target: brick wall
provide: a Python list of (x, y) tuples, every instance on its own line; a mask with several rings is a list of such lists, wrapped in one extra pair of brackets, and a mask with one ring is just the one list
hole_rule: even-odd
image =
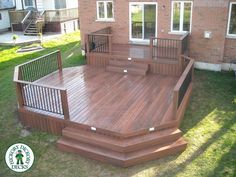
[[(198, 61), (213, 63), (220, 63), (228, 60), (228, 58), (234, 55), (236, 56), (236, 50), (230, 45), (232, 44), (236, 47), (236, 39), (228, 41), (229, 40), (225, 40), (226, 34), (228, 17), (229, 5), (230, 0), (193, 0), (192, 29), (190, 40), (190, 55)], [(115, 9), (114, 8), (114, 12), (115, 22), (100, 22), (96, 21), (96, 0), (79, 0), (80, 25), (81, 29), (82, 45), (84, 41), (84, 34), (109, 26), (111, 26), (113, 31), (113, 42), (116, 43), (127, 44), (129, 41), (129, 2), (143, 2), (139, 0), (113, 0)], [(170, 30), (171, 26), (171, 0), (145, 0), (145, 2), (158, 2), (158, 9), (157, 30), (159, 35), (163, 34), (167, 34)], [(204, 31), (212, 31), (212, 39), (204, 39)]]

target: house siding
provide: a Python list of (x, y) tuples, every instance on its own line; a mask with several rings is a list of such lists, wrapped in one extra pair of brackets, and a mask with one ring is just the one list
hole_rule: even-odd
[(0, 20), (0, 32), (7, 30), (9, 27), (10, 29), (10, 21), (9, 17), (8, 10), (0, 10), (0, 13), (2, 17), (2, 20)]
[[(236, 39), (228, 39), (226, 38), (229, 7), (230, 2), (236, 2), (235, 0), (193, 0), (192, 25), (191, 35), (190, 40), (190, 56), (196, 59), (196, 61), (210, 63), (215, 64), (219, 64), (223, 62), (229, 62), (231, 58), (236, 58)], [(85, 34), (108, 26), (112, 26), (113, 36), (113, 43), (125, 44), (129, 43), (129, 2), (158, 2), (158, 8), (157, 27), (158, 35), (162, 34), (166, 34), (170, 32), (171, 28), (171, 0), (149, 0), (143, 1), (137, 0), (131, 1), (133, 0), (113, 0), (114, 4), (114, 12), (115, 22), (100, 22), (96, 21), (96, 1), (92, 0), (79, 0), (80, 25), (82, 37), (82, 44), (84, 44), (84, 38), (83, 38)], [(212, 31), (212, 38), (208, 39), (204, 39), (204, 31)]]

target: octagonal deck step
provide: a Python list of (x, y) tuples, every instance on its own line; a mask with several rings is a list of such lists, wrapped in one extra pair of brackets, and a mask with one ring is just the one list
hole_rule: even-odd
[(181, 139), (181, 131), (175, 128), (169, 129), (153, 132), (143, 135), (126, 138), (119, 138), (111, 136), (105, 135), (90, 131), (80, 130), (73, 128), (68, 127), (63, 130), (62, 138), (59, 139), (57, 143), (59, 149), (65, 151), (71, 152), (75, 152), (93, 159), (102, 161), (125, 167), (127, 166), (134, 165), (141, 162), (154, 159), (182, 151), (186, 148), (186, 142)]
[(146, 74), (148, 70), (148, 64), (144, 63), (138, 63), (133, 61), (123, 60), (111, 60), (110, 59), (109, 64), (106, 68), (106, 71), (122, 73), (134, 74), (141, 75), (146, 75)]

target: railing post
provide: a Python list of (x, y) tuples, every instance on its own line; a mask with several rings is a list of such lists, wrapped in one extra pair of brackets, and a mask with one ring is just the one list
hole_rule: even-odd
[(59, 71), (62, 72), (62, 62), (61, 51), (58, 51), (57, 55), (58, 67)]
[(150, 58), (153, 59), (153, 42), (154, 38), (151, 37), (150, 40)]
[(109, 53), (112, 53), (112, 36), (110, 35), (108, 36), (109, 46)]
[(175, 118), (175, 120), (177, 116), (178, 106), (179, 103), (178, 102), (179, 92), (178, 91), (174, 91), (173, 98), (173, 110)]
[(21, 84), (16, 82), (16, 92), (17, 96), (18, 104), (20, 108), (24, 106), (24, 102), (21, 88)]
[(65, 121), (66, 120), (70, 120), (69, 111), (68, 102), (67, 95), (67, 91), (66, 90), (62, 90), (60, 91), (61, 95), (61, 97), (62, 107)]
[(90, 53), (90, 49), (89, 40), (89, 34), (85, 34), (85, 41), (86, 49), (86, 53)]

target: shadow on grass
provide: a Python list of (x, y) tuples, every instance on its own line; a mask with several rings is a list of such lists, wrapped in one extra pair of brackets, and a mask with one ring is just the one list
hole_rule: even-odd
[(213, 175), (211, 175), (212, 177), (221, 176), (227, 176), (231, 175), (235, 177), (236, 175), (236, 161), (235, 156), (236, 158), (236, 141), (231, 148), (228, 153), (224, 154), (224, 155), (221, 159), (218, 165), (213, 171)]
[[(211, 127), (206, 127), (206, 125), (198, 125), (203, 119), (207, 119), (207, 116), (211, 114), (216, 110), (216, 114), (212, 121), (216, 122), (216, 124), (221, 128), (213, 134), (209, 139), (194, 152), (183, 162), (178, 165), (175, 164), (166, 170), (161, 172), (161, 175), (165, 175), (169, 174), (176, 175), (185, 170), (187, 166), (200, 156), (214, 143), (222, 138), (235, 124), (236, 108), (234, 101), (236, 94), (236, 83), (233, 78), (231, 73), (217, 73), (205, 71), (196, 71), (197, 78), (194, 82), (194, 88), (191, 102), (188, 108), (183, 121), (180, 129), (186, 134), (187, 134), (190, 129), (194, 130), (196, 128), (200, 126), (204, 129), (211, 129)], [(231, 151), (222, 156), (224, 156), (219, 163), (219, 167), (212, 172), (210, 171), (213, 169), (209, 169), (209, 174), (214, 172), (214, 176), (218, 176), (222, 168), (226, 164), (231, 171), (235, 162), (227, 164), (228, 159), (235, 157), (235, 144), (231, 147)], [(218, 154), (210, 154), (210, 158), (214, 158)], [(227, 142), (221, 140), (223, 144)], [(222, 149), (217, 149), (218, 152)], [(216, 147), (219, 148), (220, 146)], [(224, 174), (221, 175), (224, 176)]]

